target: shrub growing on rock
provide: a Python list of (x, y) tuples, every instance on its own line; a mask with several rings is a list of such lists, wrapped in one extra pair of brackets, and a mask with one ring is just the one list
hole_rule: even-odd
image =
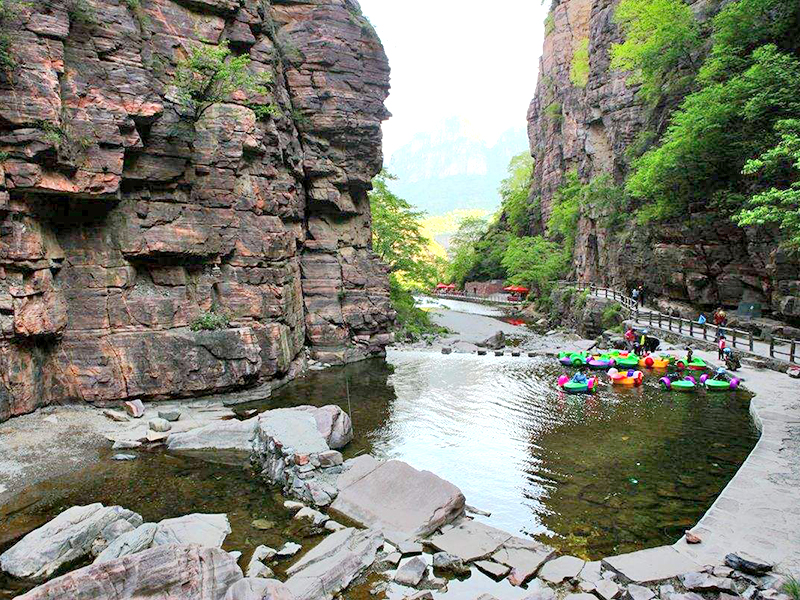
[(193, 320), (190, 326), (191, 331), (211, 331), (225, 329), (230, 326), (230, 317), (222, 311), (216, 308), (212, 308), (212, 310), (202, 314)]

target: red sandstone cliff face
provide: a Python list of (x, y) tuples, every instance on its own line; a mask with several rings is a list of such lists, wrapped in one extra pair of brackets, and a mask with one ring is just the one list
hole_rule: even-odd
[[(642, 283), (668, 307), (695, 305), (735, 307), (742, 300), (760, 302), (780, 318), (800, 319), (800, 265), (777, 246), (775, 231), (744, 230), (696, 206), (683, 222), (636, 227), (632, 220), (620, 230), (612, 230), (604, 223), (608, 211), (601, 207), (590, 207), (580, 218), (573, 269), (579, 279), (625, 287)], [(583, 181), (608, 173), (620, 184), (630, 168), (626, 151), (646, 124), (646, 114), (636, 96), (637, 89), (626, 84), (625, 74), (610, 69), (610, 47), (622, 38), (612, 19), (618, 0), (560, 0), (552, 12), (553, 26), (545, 41), (536, 95), (531, 104), (528, 116), (531, 150), (536, 162), (532, 194), (541, 198), (541, 215), (536, 215), (530, 229), (538, 233), (549, 216), (555, 191), (568, 171), (576, 169)], [(573, 53), (583, 39), (589, 39), (590, 75), (585, 88), (575, 87), (569, 77)], [(727, 2), (689, 1), (697, 17), (706, 21)], [(656, 113), (656, 122), (667, 115)]]
[[(0, 264), (0, 420), (58, 401), (98, 402), (207, 394), (248, 388), (294, 373), (302, 367), (307, 344), (315, 356), (326, 361), (354, 360), (383, 351), (393, 319), (385, 270), (370, 250), (370, 218), (367, 191), (382, 162), (380, 122), (389, 116), (383, 103), (388, 93), (389, 67), (380, 42), (362, 20), (355, 0), (84, 0), (97, 11), (90, 23), (70, 18), (73, 0), (44, 0), (24, 5), (13, 22), (17, 70), (0, 82)], [(249, 53), (253, 72), (270, 72), (274, 78), (272, 97), (246, 98), (240, 91), (203, 113), (190, 143), (173, 134), (178, 117), (169, 83), (177, 61), (191, 44), (227, 41), (238, 53)], [(187, 325), (216, 305), (232, 315), (231, 329), (194, 333)], [(281, 114), (259, 121), (244, 100), (278, 104)]]

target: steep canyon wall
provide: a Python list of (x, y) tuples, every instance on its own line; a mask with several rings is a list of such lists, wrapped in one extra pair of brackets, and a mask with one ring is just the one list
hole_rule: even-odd
[[(192, 396), (246, 389), (294, 374), (303, 367), (307, 346), (315, 358), (330, 362), (354, 360), (383, 352), (393, 319), (385, 270), (370, 250), (371, 226), (367, 192), (382, 163), (380, 123), (389, 116), (383, 104), (389, 89), (389, 67), (381, 44), (354, 0), (44, 0), (23, 4), (2, 26), (12, 33), (16, 68), (0, 80), (0, 420), (50, 403), (70, 401), (101, 403), (128, 399)], [(250, 98), (240, 91), (202, 113), (191, 139), (175, 134), (179, 118), (171, 82), (176, 65), (194, 43), (217, 45), (227, 39), (235, 52), (249, 54), (253, 73), (270, 73), (274, 82), (267, 94)], [(229, 329), (192, 332), (191, 321), (214, 308), (232, 316)], [(276, 105), (272, 116), (258, 119), (250, 104)]]
[[(741, 229), (726, 219), (707, 211), (705, 206), (691, 206), (691, 214), (676, 222), (637, 226), (633, 218), (636, 205), (628, 207), (628, 213), (610, 221), (607, 207), (588, 207), (580, 217), (573, 267), (578, 279), (629, 289), (634, 284), (644, 284), (652, 296), (657, 296), (662, 306), (695, 315), (688, 305), (710, 308), (719, 305), (734, 307), (741, 301), (758, 302), (779, 319), (800, 320), (800, 264), (779, 247), (775, 230)], [(618, 0), (562, 0), (555, 2), (548, 22), (535, 99), (530, 104), (528, 118), (531, 149), (535, 162), (532, 203), (540, 206), (532, 220), (531, 233), (541, 232), (551, 210), (555, 192), (569, 171), (575, 169), (584, 183), (599, 175), (608, 174), (621, 185), (631, 165), (627, 152), (645, 126), (662, 129), (669, 112), (662, 107), (649, 115), (636, 95), (637, 87), (626, 83), (626, 74), (610, 68), (611, 45), (624, 41), (612, 17)], [(569, 78), (574, 52), (588, 41), (589, 75), (585, 87), (575, 86)], [(697, 0), (688, 2), (698, 19), (705, 22), (729, 2)]]

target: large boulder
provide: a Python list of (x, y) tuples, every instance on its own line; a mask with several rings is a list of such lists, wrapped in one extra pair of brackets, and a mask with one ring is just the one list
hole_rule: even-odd
[(223, 514), (194, 514), (163, 520), (157, 524), (149, 523), (144, 524), (134, 530), (120, 536), (102, 552), (98, 556), (94, 563), (108, 562), (127, 555), (134, 554), (159, 545), (186, 545), (193, 544), (205, 547), (220, 548), (231, 529), (227, 516)]
[(359, 457), (359, 461), (350, 464), (351, 468), (340, 475), (337, 484), (339, 488), (337, 497), (331, 507), (354, 521), (382, 531), (387, 538), (398, 543), (410, 539), (427, 536), (464, 513), (465, 499), (459, 488), (428, 471), (420, 471), (401, 461), (393, 460), (382, 462), (366, 457)]
[[(0, 556), (0, 569), (16, 577), (43, 580), (53, 575), (60, 567), (77, 560), (85, 558), (98, 548), (103, 548), (112, 542), (130, 526), (137, 527), (142, 524), (142, 517), (138, 514), (118, 506), (105, 507), (100, 502), (85, 506), (76, 506), (68, 509), (51, 521), (30, 533)], [(126, 522), (127, 526), (119, 527), (120, 520)]]
[(360, 530), (353, 528), (346, 528), (330, 535), (286, 571), (290, 577), (286, 582), (286, 586), (297, 600), (315, 600), (319, 598), (331, 598), (344, 589), (356, 578), (374, 563), (378, 549), (384, 542), (383, 534), (376, 530)]
[(319, 433), (325, 438), (326, 442), (331, 449), (340, 449), (347, 445), (352, 440), (354, 435), (350, 416), (338, 406), (334, 405), (327, 405), (322, 407), (306, 406), (297, 407), (301, 410), (309, 412), (314, 416)]
[(249, 453), (252, 449), (252, 443), (258, 419), (254, 417), (244, 421), (234, 420), (223, 420), (215, 421), (205, 426), (183, 432), (171, 433), (167, 439), (167, 446), (169, 450), (177, 451), (184, 450), (204, 450), (209, 449), (243, 451)]
[(233, 557), (221, 549), (171, 545), (158, 547), (111, 561), (88, 566), (48, 582), (19, 597), (20, 600), (223, 600), (230, 587), (242, 580), (242, 573)]

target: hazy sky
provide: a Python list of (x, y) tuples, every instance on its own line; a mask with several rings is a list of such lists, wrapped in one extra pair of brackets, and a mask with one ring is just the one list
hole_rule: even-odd
[(417, 132), (425, 131), (445, 117), (461, 116), (466, 118), (490, 141), (504, 130), (516, 126), (524, 126), (527, 108), (534, 94), (543, 38), (543, 23), (550, 1), (543, 7), (540, 0), (436, 0), (360, 0), (363, 11), (376, 28), (384, 44), (392, 70), (392, 89), (387, 105), (394, 117), (384, 124), (384, 148), (387, 157)]

